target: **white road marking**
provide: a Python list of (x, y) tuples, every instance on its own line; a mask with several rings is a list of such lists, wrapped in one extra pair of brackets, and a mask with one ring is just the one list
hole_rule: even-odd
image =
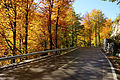
[[(70, 61), (66, 64), (65, 64), (59, 68), (57, 69), (62, 69), (67, 66), (67, 65), (71, 63), (77, 59), (79, 58), (76, 58), (74, 59), (71, 61)], [(75, 50), (79, 48), (74, 48), (76, 49), (73, 49), (63, 54), (62, 55), (66, 54)]]
[(119, 80), (117, 78), (117, 73), (116, 75), (115, 69), (110, 61), (104, 53), (100, 50), (100, 51), (105, 57), (109, 63), (110, 64), (113, 75), (113, 79), (115, 80)]
[(69, 51), (62, 54), (60, 55), (63, 55), (71, 52), (79, 48), (74, 48), (76, 49), (73, 49)]
[(59, 68), (57, 69), (62, 69), (68, 65), (72, 63), (77, 59), (78, 59), (78, 57), (76, 58), (71, 61), (70, 61), (66, 64), (65, 64)]

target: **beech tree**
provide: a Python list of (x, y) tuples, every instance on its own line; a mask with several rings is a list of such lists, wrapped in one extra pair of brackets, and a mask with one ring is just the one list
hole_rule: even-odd
[[(111, 27), (112, 23), (111, 25), (111, 20), (110, 22), (109, 19), (106, 18), (102, 12), (103, 11), (99, 10), (94, 9), (94, 11), (93, 9), (91, 13), (88, 13), (83, 17), (82, 22), (82, 23), (85, 27), (85, 31), (86, 29), (88, 33), (86, 35), (88, 34), (89, 38), (89, 42), (91, 42), (91, 39), (94, 40), (94, 45), (96, 46), (100, 46), (101, 44), (102, 39), (101, 38), (102, 33), (101, 32), (105, 31), (103, 29), (104, 27), (104, 29), (108, 27), (108, 26)], [(110, 24), (110, 25), (105, 26), (107, 25), (104, 24)], [(94, 38), (91, 36), (96, 36)], [(107, 31), (110, 32), (110, 29)], [(107, 23), (107, 19), (109, 22)]]

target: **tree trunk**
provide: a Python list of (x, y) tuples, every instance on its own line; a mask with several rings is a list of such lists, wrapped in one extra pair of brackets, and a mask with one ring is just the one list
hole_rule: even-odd
[(65, 42), (64, 40), (64, 48), (68, 47), (67, 35), (67, 32), (65, 30), (64, 38)]
[(52, 41), (52, 37), (51, 28), (51, 20), (52, 8), (52, 2), (50, 0), (49, 12), (49, 20), (48, 27), (49, 37), (50, 41), (49, 39), (50, 45), (50, 50), (52, 50), (52, 45), (53, 45)]
[(75, 46), (77, 46), (77, 27), (75, 25)]
[(60, 7), (58, 7), (57, 17), (56, 24), (56, 50), (58, 47), (57, 42), (58, 44), (58, 39), (57, 34), (58, 26), (59, 14)]
[(100, 43), (100, 29), (98, 29), (98, 34), (99, 44), (99, 48), (101, 44)]
[(89, 30), (89, 45), (91, 48), (91, 30)]
[(45, 41), (45, 49), (47, 49), (47, 41), (45, 39), (44, 43)]
[[(13, 56), (15, 56), (16, 48), (16, 18), (17, 14), (16, 9), (16, 5), (15, 3), (14, 14), (14, 22), (13, 35)], [(11, 63), (15, 63), (15, 59), (14, 58), (11, 62)]]
[(19, 48), (21, 52), (21, 48), (22, 44), (21, 46), (22, 42), (22, 38), (21, 40), (22, 36), (20, 32), (20, 35), (19, 44)]
[(74, 29), (72, 25), (72, 46), (74, 46)]
[(25, 34), (25, 54), (29, 53), (28, 52), (28, 48), (27, 50), (28, 43), (27, 45), (28, 39), (27, 40), (28, 36), (28, 10), (29, 12), (28, 7), (28, 0), (27, 0), (27, 4), (26, 15), (26, 21)]
[(85, 38), (85, 34), (84, 33), (84, 47), (86, 47), (86, 43), (85, 42), (86, 42)]
[(97, 47), (97, 26), (95, 24), (95, 47)]

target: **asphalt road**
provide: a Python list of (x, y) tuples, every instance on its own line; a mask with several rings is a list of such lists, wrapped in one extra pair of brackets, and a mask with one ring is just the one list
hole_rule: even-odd
[(15, 68), (10, 70), (4, 71), (0, 73), (0, 80), (118, 80), (114, 78), (110, 65), (108, 61), (102, 53), (101, 53), (99, 48), (80, 48), (76, 50), (62, 56), (56, 57), (51, 57), (50, 59), (43, 61), (39, 61), (35, 62)]

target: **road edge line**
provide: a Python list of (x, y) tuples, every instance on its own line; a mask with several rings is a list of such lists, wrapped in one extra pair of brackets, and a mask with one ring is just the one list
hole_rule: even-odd
[(114, 80), (118, 80), (117, 77), (117, 73), (116, 75), (115, 69), (110, 61), (104, 53), (100, 50), (100, 51), (105, 57), (109, 63), (112, 71)]

